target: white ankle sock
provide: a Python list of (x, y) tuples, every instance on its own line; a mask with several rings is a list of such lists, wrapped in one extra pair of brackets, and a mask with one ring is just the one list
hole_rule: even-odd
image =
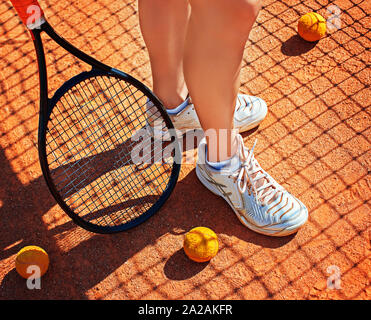
[(235, 154), (234, 156), (229, 159), (217, 162), (209, 162), (206, 155), (206, 164), (208, 165), (215, 170), (221, 171), (220, 170), (228, 168), (228, 170), (234, 171), (238, 169), (240, 166), (240, 160), (238, 154)]

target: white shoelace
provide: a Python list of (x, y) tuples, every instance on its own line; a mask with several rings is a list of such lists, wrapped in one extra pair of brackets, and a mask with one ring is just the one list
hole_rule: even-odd
[(270, 202), (276, 199), (280, 190), (277, 189), (275, 184), (271, 181), (269, 177), (256, 161), (253, 152), (258, 139), (256, 139), (254, 144), (250, 152), (245, 146), (242, 138), (239, 134), (237, 137), (238, 141), (238, 151), (241, 163), (241, 167), (231, 176), (237, 178), (237, 182), (239, 191), (242, 195), (245, 192), (249, 182), (250, 187), (249, 190), (249, 194), (253, 193), (255, 197), (262, 205), (266, 205)]

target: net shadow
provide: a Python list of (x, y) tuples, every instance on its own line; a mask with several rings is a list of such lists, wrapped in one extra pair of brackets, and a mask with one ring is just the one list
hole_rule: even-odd
[[(269, 113), (257, 131), (244, 135), (246, 144), (252, 146), (252, 138), (259, 138), (255, 153), (261, 165), (280, 183), (307, 205), (310, 215), (308, 223), (295, 235), (278, 239), (258, 235), (244, 228), (224, 201), (209, 193), (197, 180), (193, 164), (183, 166), (179, 182), (172, 196), (159, 213), (139, 227), (119, 235), (109, 236), (94, 235), (75, 226), (58, 207), (44, 184), (37, 158), (38, 82), (36, 62), (32, 44), (25, 30), (7, 2), (0, 3), (0, 66), (2, 70), (0, 78), (0, 151), (1, 175), (0, 190), (1, 248), (0, 261), (1, 297), (5, 299), (19, 298), (136, 299), (368, 299), (370, 190), (370, 75), (370, 6), (367, 0), (328, 1), (266, 0), (252, 31), (245, 50), (241, 78), (241, 92), (262, 97), (269, 105)], [(149, 61), (138, 27), (136, 3), (131, 1), (41, 1), (51, 25), (76, 46), (94, 55), (97, 59), (133, 75), (151, 87)], [(54, 261), (45, 277), (45, 288), (31, 295), (12, 268), (13, 256), (22, 246), (35, 243), (45, 247)], [(221, 251), (209, 264), (196, 266), (184, 257), (181, 249), (183, 233), (198, 225), (209, 226), (219, 235)], [(329, 6), (336, 4), (341, 10), (341, 29), (331, 31), (317, 43), (307, 43), (296, 36), (296, 23), (301, 14), (311, 11), (319, 12), (326, 18), (330, 17)], [(85, 64), (74, 60), (50, 41), (45, 41), (51, 93), (72, 76), (84, 70)], [(342, 290), (330, 290), (325, 286), (329, 275), (327, 267), (337, 265), (341, 269)]]

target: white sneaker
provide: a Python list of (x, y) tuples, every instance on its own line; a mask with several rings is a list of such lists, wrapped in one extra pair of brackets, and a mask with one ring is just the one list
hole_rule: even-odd
[[(267, 113), (267, 106), (264, 100), (260, 98), (243, 94), (238, 94), (236, 102), (234, 117), (234, 127), (239, 130), (240, 133), (251, 129), (257, 126), (265, 117)], [(180, 105), (174, 109), (168, 109), (167, 111), (177, 131), (177, 136), (180, 138), (183, 134), (189, 130), (202, 130), (195, 108), (189, 97)], [(155, 137), (160, 138), (166, 141), (170, 140), (170, 136), (166, 130), (162, 131), (162, 124), (156, 125), (155, 122), (159, 115), (154, 115), (150, 112), (153, 103), (149, 102), (147, 104), (147, 113), (148, 117), (147, 121)]]
[(285, 236), (295, 232), (307, 221), (308, 215), (307, 209), (302, 202), (293, 196), (281, 186), (267, 173), (262, 169), (254, 157), (253, 152), (254, 146), (250, 151), (244, 145), (242, 137), (238, 134), (238, 153), (223, 167), (215, 168), (206, 161), (206, 139), (203, 138), (198, 149), (198, 159), (196, 169), (197, 176), (204, 186), (215, 194), (224, 198), (231, 207), (239, 219), (245, 226), (254, 231), (263, 234), (273, 236)]
[(257, 126), (264, 119), (267, 114), (267, 105), (264, 100), (258, 97), (246, 95), (247, 94), (238, 94), (236, 102), (236, 106), (234, 116), (234, 127), (239, 129), (240, 133), (247, 131)]

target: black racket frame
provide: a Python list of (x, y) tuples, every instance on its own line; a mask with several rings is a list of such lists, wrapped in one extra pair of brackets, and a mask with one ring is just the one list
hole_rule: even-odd
[[(175, 152), (175, 157), (169, 181), (163, 193), (158, 200), (143, 214), (128, 223), (115, 226), (101, 226), (88, 222), (80, 217), (72, 211), (59, 194), (53, 182), (47, 159), (46, 148), (46, 144), (47, 124), (52, 111), (59, 99), (72, 87), (77, 83), (85, 79), (95, 76), (107, 75), (125, 81), (138, 89), (148, 97), (159, 111), (168, 129), (175, 129), (168, 115), (161, 102), (148, 87), (138, 80), (131, 76), (121, 71), (108, 66), (88, 55), (77, 48), (57, 34), (47, 21), (44, 21), (40, 27), (30, 30), (33, 40), (36, 52), (39, 70), (40, 100), (39, 125), (38, 134), (38, 149), (39, 159), (43, 175), (50, 191), (58, 204), (76, 224), (91, 232), (104, 234), (121, 232), (132, 228), (142, 223), (159, 210), (169, 197), (175, 186), (179, 175), (181, 164), (181, 159), (178, 140), (176, 136), (173, 136), (171, 141), (176, 149)], [(75, 76), (63, 84), (55, 93), (52, 98), (48, 98), (48, 91), (47, 72), (45, 56), (41, 35), (43, 31), (52, 39), (67, 51), (84, 62), (92, 66), (91, 71), (85, 71)]]

